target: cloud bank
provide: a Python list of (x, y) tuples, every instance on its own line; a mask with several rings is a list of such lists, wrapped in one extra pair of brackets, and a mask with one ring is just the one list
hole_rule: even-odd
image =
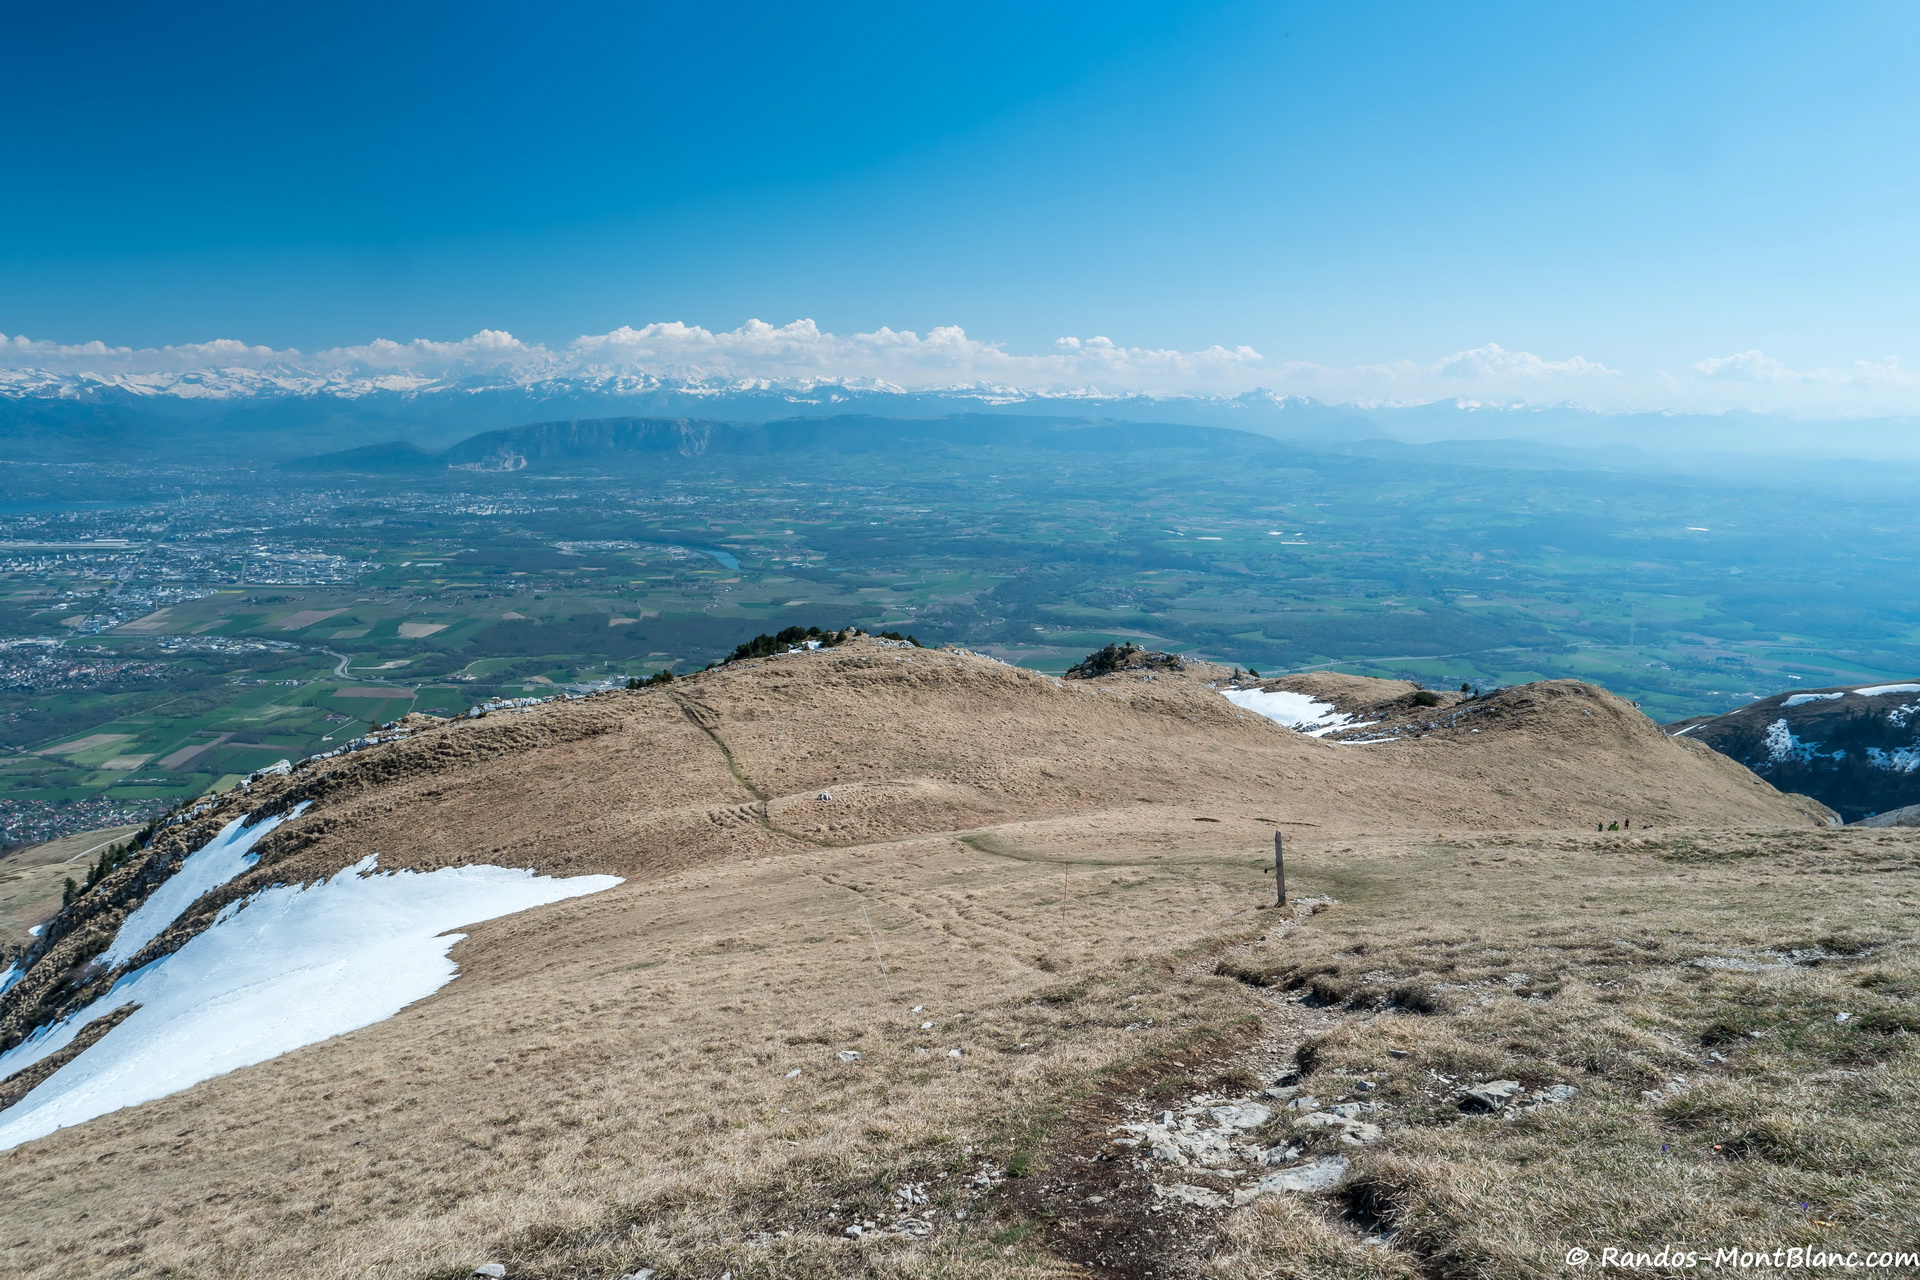
[(1256, 390), (1364, 405), (1404, 405), (1446, 400), (1495, 405), (1579, 405), (1596, 409), (1712, 412), (1739, 409), (1813, 416), (1859, 416), (1920, 413), (1920, 378), (1891, 357), (1799, 371), (1756, 350), (1699, 358), (1674, 369), (1620, 369), (1579, 354), (1545, 356), (1492, 343), (1432, 359), (1343, 366), (1275, 358), (1245, 345), (1188, 350), (1127, 346), (1106, 337), (1060, 337), (1048, 351), (1018, 352), (947, 325), (923, 333), (885, 328), (849, 335), (826, 332), (809, 319), (778, 325), (752, 320), (730, 331), (672, 322), (616, 329), (552, 347), (489, 329), (457, 341), (383, 339), (310, 353), (224, 340), (155, 348), (116, 347), (97, 342), (65, 345), (0, 334), (0, 392), (55, 395), (75, 386), (112, 386), (150, 394), (202, 396), (268, 391), (420, 390), (578, 380), (617, 385), (638, 380), (668, 380), (716, 386), (844, 384), (851, 387), (917, 390), (985, 387), (1054, 394), (1234, 395)]

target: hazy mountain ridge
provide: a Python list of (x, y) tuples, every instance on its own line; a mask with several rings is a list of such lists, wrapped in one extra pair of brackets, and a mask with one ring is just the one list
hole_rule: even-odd
[(315, 452), (314, 443), (365, 445), (396, 437), (432, 449), (481, 431), (564, 418), (699, 418), (758, 423), (792, 418), (857, 414), (902, 418), (979, 414), (1063, 416), (1232, 428), (1287, 439), (1352, 444), (1365, 442), (1520, 441), (1583, 449), (1623, 447), (1661, 454), (1920, 458), (1920, 433), (1908, 418), (1811, 421), (1753, 413), (1609, 412), (1570, 403), (1494, 403), (1458, 398), (1411, 404), (1335, 404), (1261, 388), (1236, 395), (1103, 392), (1090, 387), (1031, 389), (983, 382), (919, 390), (863, 379), (680, 378), (648, 373), (521, 368), (439, 375), (355, 368), (317, 373), (285, 365), (202, 371), (78, 375), (38, 369), (0, 370), (0, 438), (15, 457), (42, 460), (86, 459), (99, 444), (157, 452), (214, 447), (269, 460)]
[(398, 438), (433, 450), (475, 433), (565, 418), (695, 418), (755, 423), (795, 418), (858, 414), (913, 418), (960, 414), (1053, 415), (1226, 427), (1286, 438), (1357, 440), (1381, 436), (1380, 429), (1352, 410), (1260, 391), (1232, 398), (1139, 395), (1111, 396), (1088, 391), (1032, 392), (986, 384), (926, 391), (826, 381), (678, 380), (642, 375), (516, 379), (501, 377), (411, 381), (388, 376), (340, 379), (240, 369), (232, 379), (196, 374), (161, 380), (0, 373), (0, 436), (14, 457), (41, 460), (93, 460), (91, 441), (108, 432), (128, 446), (168, 453), (218, 447), (242, 457), (277, 459), (315, 452), (327, 445), (356, 447)]
[(542, 422), (476, 434), (434, 454), (405, 441), (392, 441), (283, 462), (282, 468), (303, 471), (409, 472), (436, 469), (507, 472), (540, 467), (657, 456), (736, 456), (810, 452), (850, 454), (949, 446), (1004, 447), (1125, 452), (1140, 448), (1239, 449), (1272, 445), (1268, 437), (1220, 428), (1071, 418), (960, 414), (937, 418), (905, 419), (850, 415), (796, 418), (761, 424), (698, 418), (595, 418)]

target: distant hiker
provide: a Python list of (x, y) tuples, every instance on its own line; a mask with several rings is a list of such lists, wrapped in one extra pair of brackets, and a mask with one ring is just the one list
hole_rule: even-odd
[(1616, 831), (1620, 829), (1618, 822), (1608, 824), (1607, 830)]
[(1596, 832), (1604, 832), (1605, 827), (1603, 822), (1596, 822)]
[(1631, 819), (1627, 818), (1624, 823), (1623, 829), (1627, 830), (1631, 830)]

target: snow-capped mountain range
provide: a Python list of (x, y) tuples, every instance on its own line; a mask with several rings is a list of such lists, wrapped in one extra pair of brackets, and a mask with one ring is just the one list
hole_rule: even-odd
[(1027, 388), (981, 381), (911, 388), (874, 378), (701, 376), (681, 377), (644, 372), (563, 370), (538, 366), (504, 367), (483, 372), (462, 370), (440, 374), (358, 368), (313, 372), (279, 363), (255, 367), (139, 372), (56, 372), (40, 368), (0, 369), (0, 398), (101, 402), (126, 398), (159, 404), (167, 400), (229, 402), (260, 398), (468, 395), (517, 391), (535, 398), (603, 397), (620, 398), (666, 394), (713, 401), (741, 395), (786, 400), (796, 405), (836, 405), (857, 398), (926, 396), (998, 406), (1029, 403), (1104, 404), (1119, 400), (1275, 409), (1317, 404), (1308, 397), (1285, 395), (1261, 388), (1231, 396), (1144, 392), (1117, 395), (1091, 386)]
[[(1591, 450), (1625, 446), (1648, 454), (1812, 456), (1920, 460), (1920, 430), (1913, 419), (1801, 420), (1741, 411), (1598, 411), (1579, 389), (1613, 372), (1589, 360), (1550, 361), (1490, 345), (1431, 364), (1369, 367), (1360, 383), (1318, 366), (1273, 362), (1246, 347), (1185, 351), (1124, 347), (1104, 339), (1062, 338), (1045, 354), (1016, 354), (951, 328), (835, 335), (803, 320), (776, 327), (755, 321), (726, 332), (669, 323), (584, 336), (554, 349), (490, 329), (455, 342), (386, 341), (311, 353), (224, 341), (145, 349), (0, 338), (0, 462), (160, 456), (186, 448), (281, 458), (397, 440), (437, 449), (471, 434), (543, 421), (628, 416), (760, 422), (835, 414), (912, 417), (989, 412), (1228, 427), (1296, 440), (1523, 441)], [(1391, 394), (1352, 395), (1362, 384)]]

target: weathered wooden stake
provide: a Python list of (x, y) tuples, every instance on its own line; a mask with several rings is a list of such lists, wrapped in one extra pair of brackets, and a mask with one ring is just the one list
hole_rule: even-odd
[(1284, 865), (1284, 834), (1276, 829), (1274, 837), (1274, 873), (1276, 877), (1277, 898), (1275, 906), (1284, 907), (1287, 901), (1287, 896)]
[(883, 978), (883, 985), (889, 998), (891, 998), (890, 976), (882, 958), (877, 936), (866, 907), (862, 906), (862, 915), (868, 931), (878, 966)]

